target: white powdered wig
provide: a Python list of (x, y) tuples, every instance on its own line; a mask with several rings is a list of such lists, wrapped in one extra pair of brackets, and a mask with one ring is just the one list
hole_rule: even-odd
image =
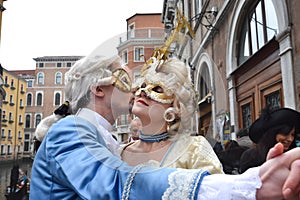
[[(89, 94), (91, 86), (109, 85), (113, 83), (112, 73), (112, 69), (111, 69), (113, 65), (121, 65), (121, 58), (118, 56), (114, 56), (109, 58), (101, 56), (96, 55), (92, 55), (84, 58), (76, 62), (66, 74), (65, 77), (66, 84), (65, 86), (66, 98), (68, 102), (70, 114), (76, 113), (79, 108), (84, 107), (89, 103), (90, 99)], [(56, 122), (65, 116), (57, 114), (53, 114), (41, 120), (36, 129), (35, 133), (37, 140), (42, 141), (46, 135), (50, 127)]]
[(89, 94), (91, 86), (109, 85), (113, 83), (112, 72), (111, 65), (117, 64), (121, 66), (122, 62), (120, 56), (114, 56), (109, 58), (101, 56), (93, 55), (84, 58), (76, 62), (72, 67), (66, 74), (65, 77), (66, 83), (65, 87), (66, 97), (70, 104), (70, 109), (73, 114), (77, 112), (80, 107), (85, 107), (89, 103), (90, 99)]
[(197, 108), (198, 96), (191, 81), (188, 69), (185, 63), (177, 58), (173, 57), (164, 61), (164, 62), (153, 59), (153, 62), (144, 73), (144, 76), (137, 80), (136, 85), (141, 85), (145, 79), (153, 83), (162, 83), (164, 91), (168, 95), (174, 95), (175, 97), (173, 104), (174, 110), (177, 117), (176, 122), (171, 124), (169, 130), (169, 135), (175, 139), (180, 136), (178, 135), (186, 132), (190, 134), (193, 115)]

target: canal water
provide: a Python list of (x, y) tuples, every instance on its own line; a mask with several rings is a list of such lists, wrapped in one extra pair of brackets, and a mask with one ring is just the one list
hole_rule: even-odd
[[(0, 162), (0, 200), (5, 199), (5, 194), (6, 188), (10, 183), (10, 173), (12, 168), (14, 164), (14, 162), (2, 162), (4, 161)], [(27, 177), (31, 177), (32, 160), (30, 159), (24, 159), (18, 161), (19, 166), (20, 170), (21, 168), (24, 172), (27, 171)]]

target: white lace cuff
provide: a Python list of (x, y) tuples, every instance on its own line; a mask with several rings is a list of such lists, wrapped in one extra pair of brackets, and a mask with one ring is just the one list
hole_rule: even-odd
[(255, 168), (251, 168), (244, 173), (240, 175), (235, 175), (217, 174), (205, 176), (200, 187), (200, 190), (198, 194), (198, 200), (210, 200), (214, 199), (233, 200), (256, 200), (256, 190), (261, 187), (262, 184), (259, 175), (260, 167)]

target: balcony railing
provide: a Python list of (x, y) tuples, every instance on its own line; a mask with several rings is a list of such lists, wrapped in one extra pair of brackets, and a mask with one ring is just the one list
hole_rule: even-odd
[(165, 33), (163, 28), (153, 28), (151, 29), (139, 29), (128, 31), (126, 36), (125, 34), (120, 37), (120, 42), (121, 44), (129, 40), (140, 39), (164, 39)]

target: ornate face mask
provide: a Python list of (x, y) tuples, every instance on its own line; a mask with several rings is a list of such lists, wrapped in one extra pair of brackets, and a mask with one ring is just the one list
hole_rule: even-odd
[(151, 99), (164, 104), (169, 104), (173, 102), (174, 100), (174, 95), (167, 95), (165, 92), (164, 85), (162, 82), (156, 83), (151, 83), (146, 80), (136, 89), (135, 95), (137, 96), (141, 95), (141, 92), (146, 92), (144, 93), (148, 96), (147, 97), (151, 98)]
[(113, 81), (112, 85), (119, 89), (120, 90), (124, 92), (130, 92), (131, 90), (132, 83), (131, 79), (129, 75), (124, 69), (120, 68), (116, 69), (112, 72)]

